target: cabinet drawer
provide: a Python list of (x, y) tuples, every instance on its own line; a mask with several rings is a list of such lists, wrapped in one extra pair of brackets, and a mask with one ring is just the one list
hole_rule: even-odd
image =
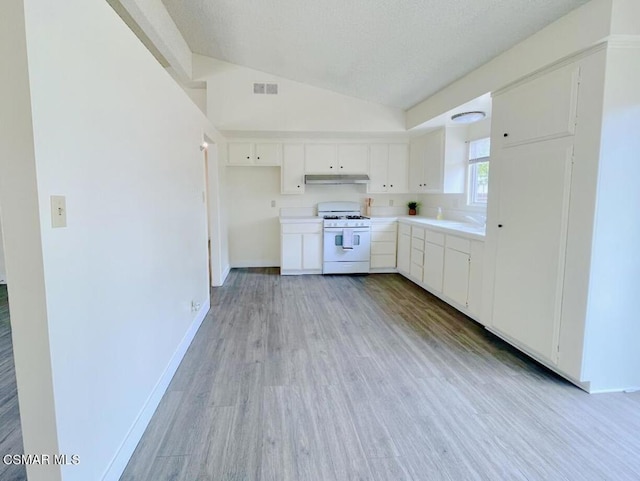
[(396, 246), (395, 242), (371, 242), (371, 255), (378, 254), (395, 254), (396, 250)]
[(387, 254), (380, 254), (378, 255), (372, 255), (371, 258), (371, 265), (370, 263), (371, 268), (396, 268), (396, 258), (394, 253), (393, 255)]
[(412, 226), (411, 230), (412, 234), (411, 233), (412, 237), (420, 239), (424, 239), (425, 237), (425, 230), (426, 229), (413, 226)]
[(396, 235), (395, 231), (377, 231), (379, 232), (373, 231), (371, 237), (372, 242), (396, 242)]
[(406, 224), (401, 223), (399, 224), (398, 225), (398, 230), (400, 234), (409, 235), (411, 235), (411, 226)]
[(425, 236), (425, 240), (430, 243), (442, 246), (446, 245), (445, 244), (445, 234), (438, 232), (427, 230), (426, 231)]
[(416, 249), (412, 249), (411, 254), (411, 262), (412, 264), (416, 264), (420, 266), (423, 266), (424, 260), (424, 253), (421, 251)]
[(415, 278), (416, 279), (420, 282), (422, 282), (423, 276), (423, 269), (422, 267), (412, 263), (411, 265), (410, 272), (411, 277)]
[(412, 241), (411, 245), (413, 249), (416, 249), (420, 251), (424, 251), (424, 241), (425, 240), (414, 237), (412, 237)]
[(300, 234), (309, 233), (322, 233), (322, 223), (293, 223), (291, 224), (281, 224), (281, 230), (282, 234), (297, 233), (302, 233)]
[(468, 239), (450, 235), (446, 235), (446, 247), (461, 252), (468, 254), (470, 253), (470, 240)]
[(373, 223), (372, 224), (372, 232), (391, 232), (395, 233), (397, 229), (397, 223), (395, 222), (381, 223), (375, 222)]

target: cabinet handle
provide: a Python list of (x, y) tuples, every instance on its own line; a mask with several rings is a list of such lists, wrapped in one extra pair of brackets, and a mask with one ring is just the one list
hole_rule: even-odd
[(503, 224), (498, 224), (498, 228), (502, 228), (503, 226)]
[(386, 187), (385, 183), (384, 185), (383, 183), (383, 187)]
[(333, 169), (333, 166), (330, 166), (330, 169)]
[(393, 187), (393, 184), (391, 184), (390, 187)]
[(509, 134), (508, 133), (504, 133), (503, 135), (505, 138), (509, 136)]
[(250, 159), (249, 155), (248, 157), (247, 155), (246, 159)]
[(300, 188), (300, 185), (298, 185), (297, 188)]
[(258, 155), (257, 159), (259, 160), (260, 158)]
[(341, 169), (343, 169), (343, 166), (340, 166)]

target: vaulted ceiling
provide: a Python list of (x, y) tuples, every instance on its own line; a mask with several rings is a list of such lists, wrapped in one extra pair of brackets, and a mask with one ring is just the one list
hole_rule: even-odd
[(588, 1), (583, 0), (224, 0), (162, 0), (193, 52), (381, 104), (408, 109), (570, 11)]

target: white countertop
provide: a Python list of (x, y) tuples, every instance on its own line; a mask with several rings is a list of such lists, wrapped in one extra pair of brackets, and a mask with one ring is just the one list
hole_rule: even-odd
[[(416, 225), (427, 226), (432, 229), (451, 234), (458, 234), (473, 239), (483, 241), (485, 240), (485, 227), (474, 224), (450, 220), (439, 220), (427, 217), (402, 215), (404, 216), (371, 216), (372, 222), (381, 221), (385, 221), (389, 222), (398, 221), (405, 223)], [(296, 223), (321, 223), (323, 219), (317, 216), (284, 216), (279, 218), (281, 224)]]
[(317, 216), (280, 216), (279, 219), (281, 224), (290, 223), (321, 223), (323, 219)]
[(485, 227), (474, 224), (450, 220), (440, 220), (418, 216), (410, 216), (399, 216), (398, 221), (415, 225), (427, 226), (433, 229), (452, 234), (462, 234), (466, 237), (477, 240), (484, 241), (485, 239)]

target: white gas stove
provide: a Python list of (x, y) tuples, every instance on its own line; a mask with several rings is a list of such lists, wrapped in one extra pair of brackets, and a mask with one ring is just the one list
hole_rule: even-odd
[(371, 220), (361, 215), (359, 202), (324, 202), (318, 204), (318, 215), (323, 217), (324, 232), (323, 263), (323, 274), (338, 274), (369, 273), (370, 267), (370, 232)]

